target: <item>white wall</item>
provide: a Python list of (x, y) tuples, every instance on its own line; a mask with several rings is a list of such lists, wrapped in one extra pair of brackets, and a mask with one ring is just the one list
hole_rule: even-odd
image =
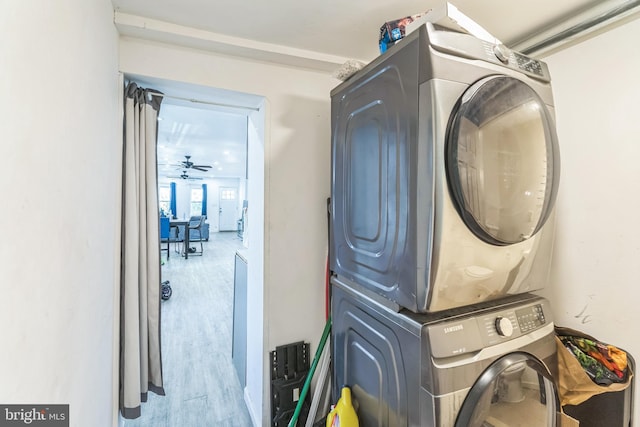
[(121, 148), (119, 123), (121, 100), (118, 71), (118, 37), (113, 24), (113, 9), (109, 0), (63, 0), (52, 2), (23, 0), (2, 2), (0, 20), (0, 112), (2, 131), (0, 181), (3, 186), (2, 218), (4, 223), (0, 250), (0, 403), (70, 404), (71, 426), (112, 426), (115, 416), (113, 389), (115, 271), (119, 206)]
[[(266, 98), (264, 133), (265, 180), (264, 313), (265, 340), (262, 349), (250, 347), (249, 352), (263, 351), (261, 355), (249, 354), (247, 389), (256, 414), (261, 414), (264, 424), (269, 412), (268, 352), (277, 346), (301, 340), (310, 341), (314, 353), (324, 326), (324, 272), (327, 247), (326, 200), (330, 193), (330, 89), (339, 83), (327, 74), (232, 58), (194, 50), (126, 38), (120, 42), (120, 69), (126, 73), (186, 82), (259, 95)], [(254, 238), (255, 222), (254, 196), (249, 193), (249, 234)], [(251, 374), (262, 371), (262, 392), (260, 396)], [(251, 291), (253, 250), (258, 250), (249, 242), (249, 287)], [(263, 367), (256, 366), (261, 357)]]
[[(557, 205), (558, 223), (550, 286), (545, 293), (552, 301), (556, 324), (582, 330), (604, 341), (625, 348), (640, 362), (640, 336), (636, 329), (640, 323), (640, 286), (640, 228), (638, 224), (640, 208), (640, 85), (640, 57), (637, 43), (640, 38), (640, 19), (632, 22), (546, 58), (552, 75), (562, 164), (560, 187)], [(635, 408), (636, 417), (640, 412), (640, 394), (636, 392)]]

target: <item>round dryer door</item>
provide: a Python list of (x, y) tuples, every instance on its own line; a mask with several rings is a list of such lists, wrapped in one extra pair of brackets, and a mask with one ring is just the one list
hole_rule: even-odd
[(470, 390), (465, 399), (456, 420), (455, 427), (516, 426), (525, 426), (552, 427), (556, 426), (556, 413), (559, 409), (559, 402), (552, 376), (542, 362), (527, 353), (511, 353), (497, 360), (485, 370)]
[(559, 157), (556, 132), (552, 117), (543, 101), (531, 87), (519, 80), (508, 76), (491, 76), (477, 82), (467, 90), (457, 104), (448, 128), (446, 147), (447, 177), (450, 191), (458, 212), (470, 230), (485, 242), (496, 245), (508, 245), (523, 241), (534, 235), (544, 224), (551, 212), (557, 191), (559, 176)]

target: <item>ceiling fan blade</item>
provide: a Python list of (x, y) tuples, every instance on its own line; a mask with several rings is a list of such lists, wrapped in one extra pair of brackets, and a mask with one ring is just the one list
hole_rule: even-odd
[(192, 166), (191, 169), (200, 170), (198, 171), (206, 172), (209, 170), (204, 168), (210, 168), (210, 166), (203, 166), (197, 165), (199, 166)]

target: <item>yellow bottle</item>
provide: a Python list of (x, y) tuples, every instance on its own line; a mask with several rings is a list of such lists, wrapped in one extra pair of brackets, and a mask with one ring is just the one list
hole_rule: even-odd
[(351, 391), (348, 387), (344, 386), (341, 391), (341, 396), (335, 406), (330, 412), (327, 417), (326, 423), (326, 427), (359, 427), (359, 422), (354, 408), (352, 404)]

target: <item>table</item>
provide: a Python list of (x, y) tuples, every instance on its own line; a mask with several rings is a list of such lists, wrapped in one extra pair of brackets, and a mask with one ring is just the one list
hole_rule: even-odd
[[(188, 259), (189, 247), (189, 219), (170, 219), (170, 228), (174, 227), (178, 228), (178, 226), (183, 225), (185, 230), (184, 235), (184, 249), (185, 247), (184, 253), (185, 259)], [(176, 233), (176, 237), (180, 233)]]

